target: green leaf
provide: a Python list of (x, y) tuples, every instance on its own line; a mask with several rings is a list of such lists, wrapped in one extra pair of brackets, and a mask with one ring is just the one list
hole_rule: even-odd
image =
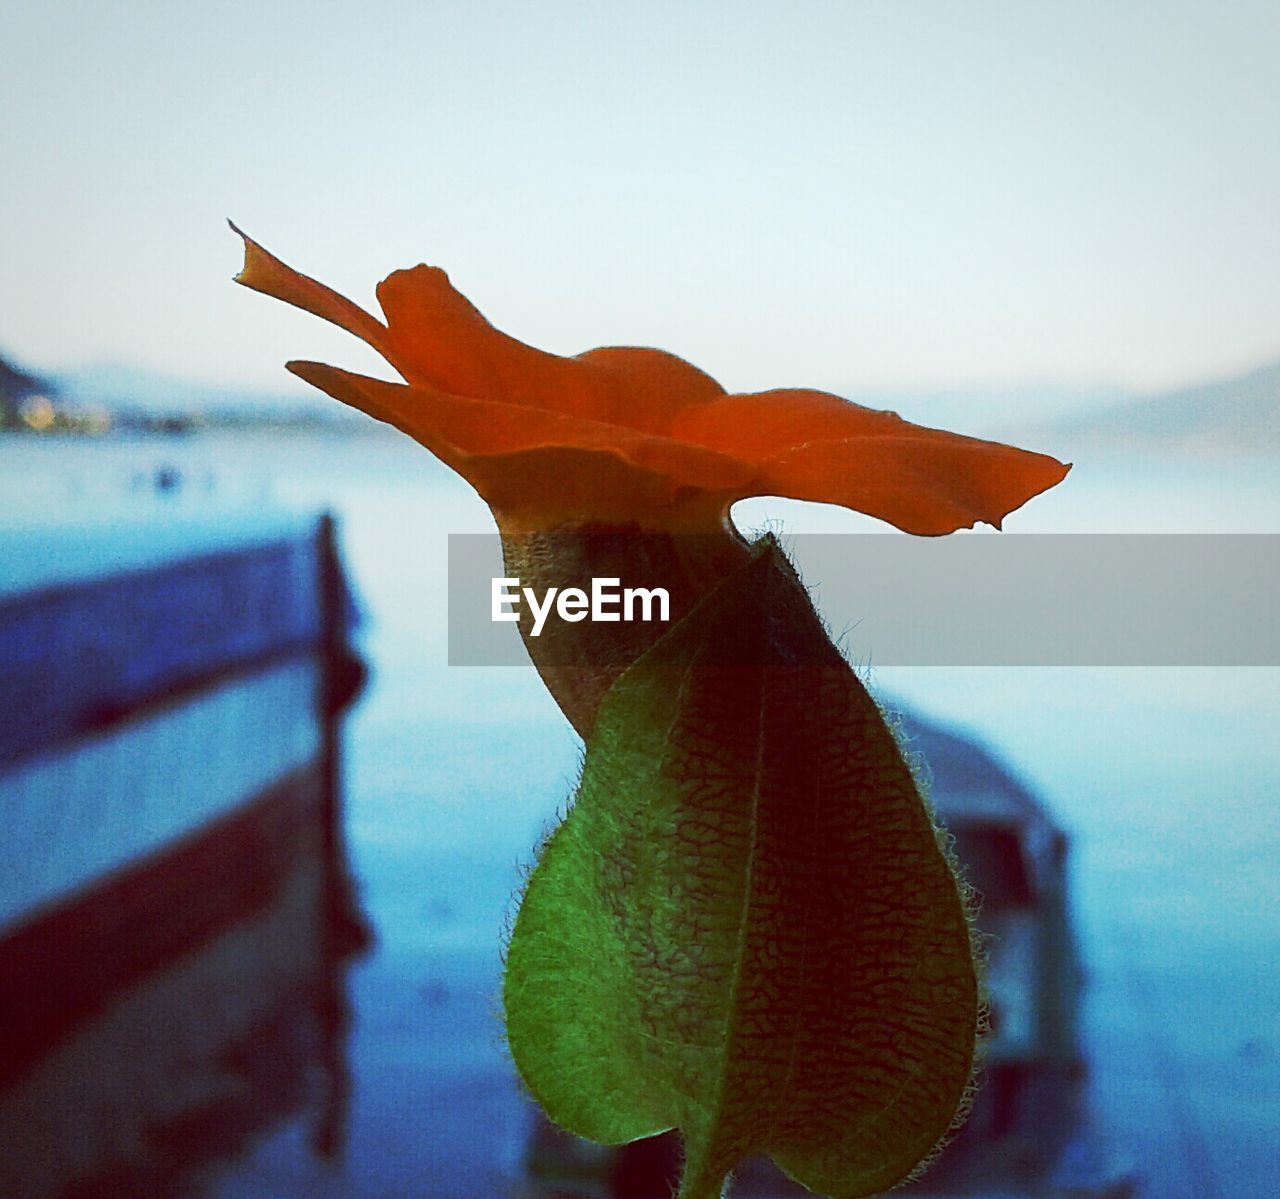
[(787, 1173), (812, 1190), (838, 1197), (872, 1195), (907, 1177), (949, 1129), (970, 1077), (977, 1022), (977, 992), (965, 905), (909, 770), (876, 704), (827, 638), (804, 590), (770, 541), (616, 681), (601, 706), (572, 811), (548, 842), (528, 883), (509, 944), (504, 995), (509, 1046), (527, 1087), (557, 1125), (598, 1142), (619, 1143), (678, 1127), (687, 1155), (680, 1199), (719, 1197), (727, 1174), (747, 1155), (768, 1152)]

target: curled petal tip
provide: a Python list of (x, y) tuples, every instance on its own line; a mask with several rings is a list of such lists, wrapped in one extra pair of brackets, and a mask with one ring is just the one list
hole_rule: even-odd
[(227, 218), (227, 223), (232, 232), (241, 239), (245, 255), (240, 270), (235, 273), (232, 278), (234, 282), (247, 285), (245, 277), (248, 265), (248, 248), (252, 240), (235, 223), (231, 218)]

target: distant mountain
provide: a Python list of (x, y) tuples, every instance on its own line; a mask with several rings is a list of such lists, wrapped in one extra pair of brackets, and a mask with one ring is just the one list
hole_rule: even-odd
[(1076, 385), (1059, 386), (1031, 383), (1018, 386), (1009, 385), (882, 393), (851, 391), (840, 392), (848, 399), (869, 407), (888, 409), (915, 423), (943, 428), (973, 436), (1007, 440), (1028, 431), (1039, 431), (1066, 419), (1111, 408), (1124, 400), (1126, 393), (1115, 387)]
[(52, 382), (17, 367), (0, 356), (0, 429), (12, 420), (16, 421), (19, 407), (28, 396), (40, 394), (52, 394), (56, 390)]
[(1198, 450), (1211, 452), (1238, 451), (1280, 453), (1280, 361), (1243, 375), (1129, 400), (1096, 412), (1070, 417), (1054, 423), (1055, 441), (1063, 444)]
[(134, 367), (117, 364), (100, 364), (65, 373), (57, 377), (60, 394), (71, 404), (99, 406), (115, 412), (131, 412), (149, 416), (260, 417), (313, 419), (325, 421), (360, 420), (350, 409), (306, 388), (294, 393), (280, 393), (197, 383)]

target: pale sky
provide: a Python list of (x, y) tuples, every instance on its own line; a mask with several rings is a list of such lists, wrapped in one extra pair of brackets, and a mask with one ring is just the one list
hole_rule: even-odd
[(6, 0), (0, 10), (0, 351), (41, 369), (112, 359), (208, 381), (289, 389), (284, 359), (313, 356), (362, 370), (376, 360), (350, 338), (228, 282), (239, 263), (228, 215), (281, 257), (367, 304), (384, 273), (422, 261), (440, 265), (496, 325), (528, 342), (565, 353), (600, 344), (654, 344), (684, 355), (737, 390), (787, 385), (854, 391), (1056, 383), (1158, 388), (1248, 369), (1280, 354), (1280, 3), (1257, 2), (1012, 2), (572, 3), (125, 3)]

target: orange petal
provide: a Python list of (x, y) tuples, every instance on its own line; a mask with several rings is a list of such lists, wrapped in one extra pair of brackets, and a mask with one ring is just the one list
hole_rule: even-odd
[(669, 433), (679, 412), (724, 398), (725, 389), (712, 377), (676, 355), (658, 349), (635, 347), (600, 347), (577, 355), (577, 361), (599, 368), (613, 380), (607, 419), (658, 432)]
[(711, 445), (760, 462), (774, 452), (821, 439), (898, 430), (907, 423), (894, 413), (870, 409), (825, 392), (781, 389), (758, 393), (726, 395), (710, 403), (676, 414), (671, 433), (681, 439)]
[(388, 275), (376, 291), (388, 324), (388, 357), (409, 382), (455, 394), (527, 405), (658, 432), (665, 431), (674, 413), (683, 406), (724, 396), (723, 388), (703, 372), (676, 356), (658, 350), (620, 347), (592, 350), (572, 359), (535, 349), (495, 329), (471, 303), (455, 289), (442, 269), (422, 265)]
[(893, 413), (866, 408), (818, 391), (776, 391), (730, 397), (678, 414), (674, 427), (676, 436), (728, 452), (758, 466), (757, 492), (837, 504), (880, 518), (905, 531), (925, 535), (940, 535), (984, 521), (998, 528), (1005, 516), (1034, 496), (1061, 481), (1070, 467), (1048, 456), (910, 423)]
[(288, 369), (332, 396), (406, 432), (467, 478), (492, 505), (525, 511), (530, 518), (555, 512), (559, 519), (601, 519), (606, 508), (613, 515), (635, 509), (627, 519), (658, 504), (672, 505), (683, 491), (695, 490), (727, 497), (747, 487), (755, 468), (714, 450), (633, 429), (554, 412), (381, 381), (317, 363), (291, 362)]
[(1061, 481), (1071, 468), (1050, 457), (991, 442), (954, 435), (948, 440), (912, 437), (876, 437), (810, 443), (763, 465), (760, 490), (793, 498), (836, 504), (877, 517), (908, 533), (941, 536), (983, 521), (1000, 529), (1003, 518), (1030, 499)]
[(385, 354), (386, 328), (365, 310), (326, 286), (290, 268), (229, 222), (233, 230), (243, 239), (245, 252), (244, 266), (235, 278), (236, 282), (312, 313), (352, 333)]
[(442, 269), (422, 265), (395, 272), (378, 285), (377, 295), (388, 324), (388, 357), (405, 378), (413, 384), (453, 394), (547, 407), (590, 415), (593, 385), (568, 359), (534, 349), (495, 329), (451, 283)]
[(724, 390), (708, 375), (674, 355), (654, 349), (623, 347), (596, 349), (572, 358), (537, 350), (495, 329), (450, 282), (444, 270), (424, 265), (392, 273), (376, 289), (387, 325), (333, 290), (285, 265), (231, 223), (245, 245), (245, 263), (235, 281), (324, 318), (373, 345), (411, 383), (448, 393), (536, 407), (656, 432), (666, 432), (675, 413), (684, 407), (724, 396)]

